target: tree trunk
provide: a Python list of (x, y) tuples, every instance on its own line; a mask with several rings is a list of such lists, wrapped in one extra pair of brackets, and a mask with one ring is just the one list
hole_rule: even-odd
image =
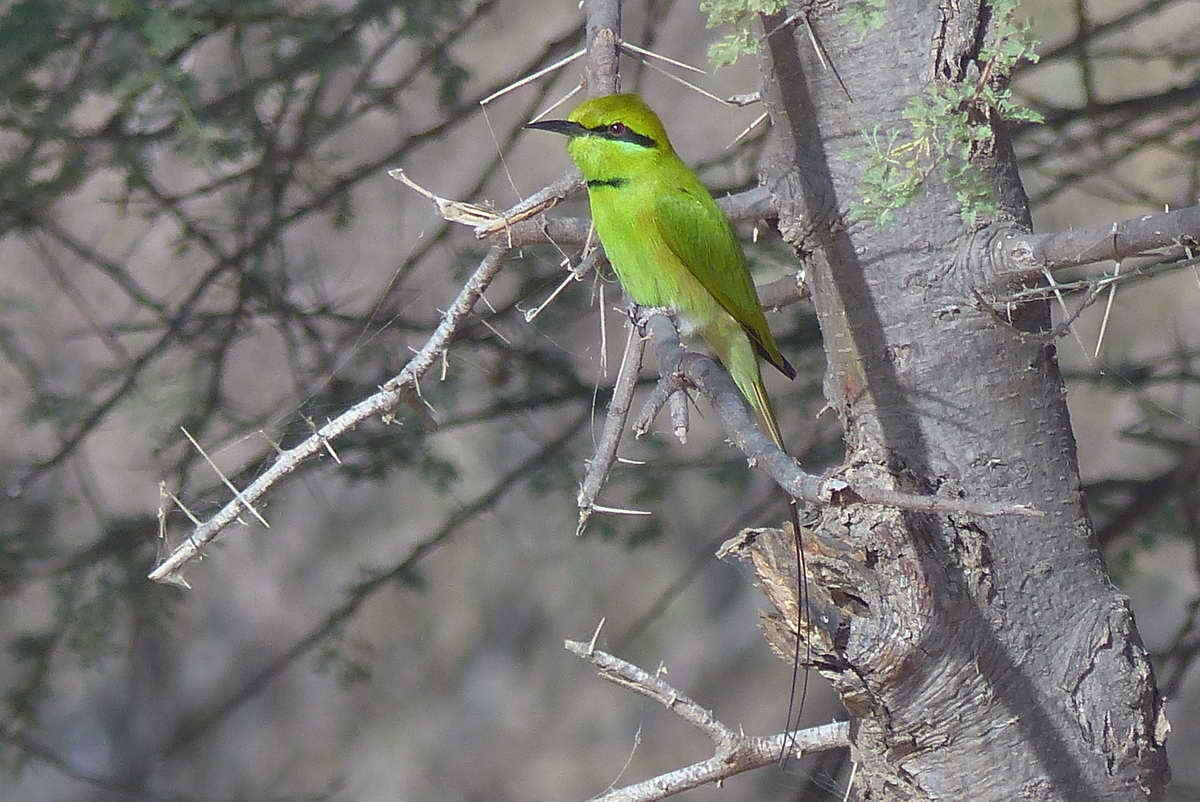
[[(774, 143), (762, 176), (777, 201), (780, 231), (806, 264), (828, 359), (825, 395), (845, 426), (846, 460), (837, 473), (858, 482), (972, 500), (1030, 504), (1045, 516), (988, 518), (908, 513), (877, 507), (826, 508), (807, 535), (814, 656), (851, 713), (856, 792), (864, 799), (1037, 800), (1162, 799), (1168, 774), (1164, 741), (1169, 727), (1127, 599), (1110, 583), (1080, 491), (1076, 451), (1054, 346), (1045, 335), (1050, 311), (1045, 303), (1027, 305), (1009, 323), (985, 307), (975, 294), (1005, 274), (1003, 236), (1029, 226), (1027, 203), (1001, 123), (992, 120), (996, 144), (976, 159), (998, 190), (1001, 212), (971, 228), (963, 222), (955, 195), (936, 172), (890, 226), (855, 224), (846, 215), (862, 175), (861, 132), (900, 127), (906, 99), (933, 81), (979, 81), (979, 49), (992, 32), (988, 5), (888, 0), (885, 26), (863, 38), (831, 18), (811, 20), (855, 101), (848, 102), (832, 71), (822, 67), (801, 17), (767, 38), (761, 57)], [(780, 652), (792, 654), (794, 606), (767, 630)], [(764, 586), (789, 587), (788, 568), (760, 572)], [(768, 33), (784, 23), (791, 10), (762, 20)], [(778, 545), (765, 540), (752, 547), (762, 556)]]

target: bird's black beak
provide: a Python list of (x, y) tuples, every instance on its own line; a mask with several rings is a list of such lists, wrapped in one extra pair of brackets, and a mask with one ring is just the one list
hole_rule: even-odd
[(565, 120), (545, 120), (526, 124), (524, 127), (528, 129), (547, 131), (564, 135), (568, 137), (574, 137), (587, 133), (587, 129), (579, 123)]

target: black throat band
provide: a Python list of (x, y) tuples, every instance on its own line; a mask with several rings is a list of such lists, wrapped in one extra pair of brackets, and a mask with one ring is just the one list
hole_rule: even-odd
[(619, 188), (628, 183), (628, 179), (619, 177), (601, 180), (590, 180), (586, 182), (587, 187), (591, 189), (603, 187), (615, 188)]

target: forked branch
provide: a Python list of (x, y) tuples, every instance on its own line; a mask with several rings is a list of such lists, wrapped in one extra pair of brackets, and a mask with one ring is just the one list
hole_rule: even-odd
[(725, 725), (715, 715), (661, 678), (611, 654), (595, 649), (593, 644), (568, 640), (563, 644), (567, 650), (596, 666), (602, 678), (658, 702), (681, 718), (704, 732), (713, 742), (714, 754), (711, 758), (623, 788), (610, 790), (594, 798), (591, 802), (650, 802), (776, 762), (786, 743), (793, 745), (795, 756), (847, 746), (849, 742), (849, 722), (834, 722), (826, 725), (768, 736), (748, 736)]

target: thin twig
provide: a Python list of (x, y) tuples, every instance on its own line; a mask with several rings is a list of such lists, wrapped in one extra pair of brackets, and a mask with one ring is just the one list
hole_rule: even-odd
[(591, 462), (577, 498), (579, 517), (576, 534), (581, 536), (593, 511), (626, 514), (647, 514), (641, 511), (600, 506), (594, 503), (616, 459), (616, 455), (629, 413), (644, 355), (646, 340), (638, 334), (636, 326), (630, 321), (628, 337), (601, 438)]
[[(1114, 280), (1110, 285), (1108, 294), (1093, 357), (1099, 359), (1106, 333), (1114, 301), (1118, 283)], [(1122, 264), (1120, 260), (1115, 263), (1115, 278), (1120, 276)]]
[(794, 744), (796, 756), (849, 745), (849, 722), (835, 722), (817, 727), (769, 736), (748, 736), (725, 725), (713, 713), (662, 679), (629, 662), (594, 648), (594, 644), (568, 640), (563, 644), (567, 650), (597, 667), (602, 678), (656, 701), (706, 734), (714, 744), (714, 757), (639, 783), (606, 792), (594, 798), (593, 802), (646, 802), (662, 799), (689, 789), (716, 782), (743, 772), (774, 763), (785, 744)]
[(452, 303), (433, 334), (398, 374), (381, 387), (379, 392), (360, 402), (328, 423), (296, 446), (279, 454), (270, 467), (242, 491), (219, 511), (200, 526), (148, 575), (153, 580), (161, 582), (175, 581), (181, 569), (198, 556), (203, 548), (224, 529), (236, 520), (243, 506), (252, 504), (270, 488), (293, 471), (303, 462), (324, 449), (328, 441), (352, 429), (369, 418), (392, 412), (415, 392), (417, 382), (438, 360), (472, 310), (476, 302), (501, 268), (507, 249), (494, 244)]
[[(583, 188), (584, 184), (581, 174), (573, 168), (555, 181), (499, 215), (496, 219), (475, 227), (475, 238), (482, 239), (503, 232), (507, 232), (518, 223), (552, 208), (561, 200)], [(578, 239), (582, 240), (586, 233)], [(546, 239), (551, 239), (547, 233)]]
[(669, 412), (672, 428), (672, 432), (681, 444), (686, 444), (689, 427), (689, 398), (686, 388), (682, 388), (677, 392), (671, 395), (668, 400)]
[[(662, 375), (651, 394), (647, 399), (633, 426), (636, 437), (641, 438), (650, 431), (657, 416), (670, 400), (683, 395), (685, 401), (682, 421), (677, 420), (677, 408), (673, 405), (671, 411), (673, 431), (682, 442), (686, 442), (687, 416), (685, 386), (680, 375), (672, 373)], [(667, 315), (674, 331), (674, 336), (678, 339), (678, 330), (673, 319)], [(683, 425), (682, 437), (678, 431), (678, 423)], [(640, 320), (639, 325), (644, 327), (646, 320)]]
[(270, 528), (269, 524), (253, 505), (251, 500), (246, 498), (228, 478), (225, 473), (221, 470), (185, 427), (180, 426), (181, 431), (212, 468), (218, 477), (231, 491), (235, 495), (235, 500), (252, 513), (264, 527)]
[(1072, 293), (1085, 291), (1092, 295), (1098, 295), (1110, 285), (1117, 282), (1130, 283), (1186, 268), (1200, 266), (1200, 257), (1192, 259), (1178, 259), (1170, 256), (1164, 260), (1154, 260), (1149, 263), (1136, 266), (1131, 270), (1123, 269), (1119, 275), (1106, 273), (1082, 278), (1068, 282), (1051, 281), (1048, 275), (1046, 284), (1029, 287), (999, 295), (996, 304), (1012, 304), (1042, 300), (1058, 297), (1062, 293)]
[(545, 300), (532, 310), (521, 310), (526, 323), (530, 323), (562, 293), (572, 283), (581, 281), (587, 273), (593, 269), (600, 258), (601, 252), (597, 249), (592, 249), (587, 255), (576, 264), (570, 267), (567, 275)]

